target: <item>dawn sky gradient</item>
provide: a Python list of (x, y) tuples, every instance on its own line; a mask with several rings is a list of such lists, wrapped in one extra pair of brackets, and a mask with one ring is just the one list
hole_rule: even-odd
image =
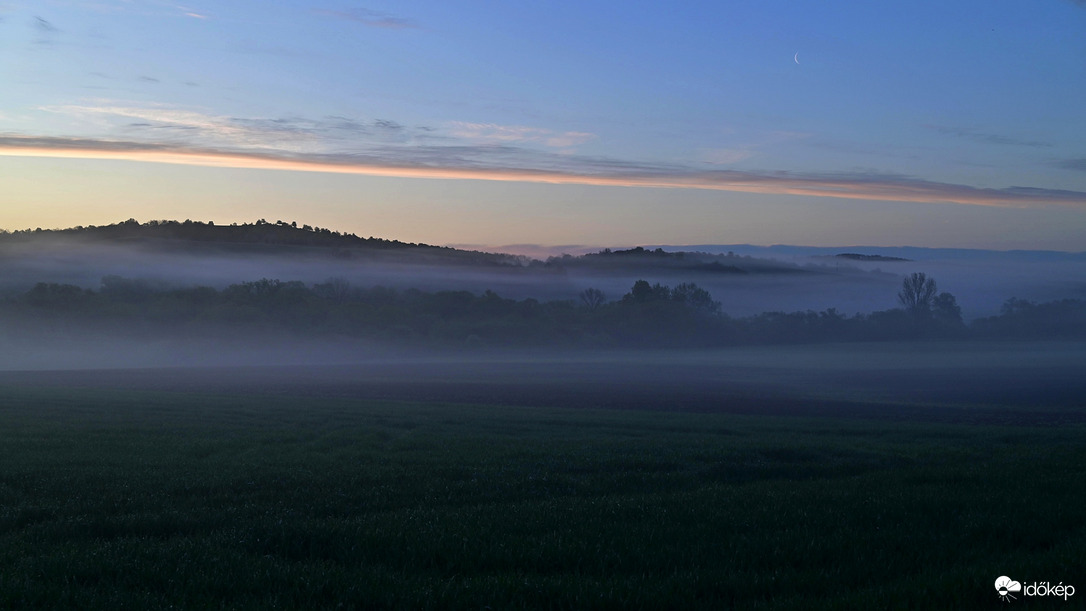
[(380, 237), (437, 244), (508, 245), (760, 244), (930, 246), (1086, 251), (1086, 2), (1071, 0), (962, 0), (954, 2), (485, 2), (164, 2), (150, 0), (0, 2), (0, 228), (57, 227), (167, 218), (240, 222), (281, 219)]

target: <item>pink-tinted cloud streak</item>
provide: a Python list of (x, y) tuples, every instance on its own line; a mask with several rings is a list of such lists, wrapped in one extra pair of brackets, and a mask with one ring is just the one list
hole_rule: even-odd
[(120, 160), (202, 166), (291, 171), (321, 172), (409, 178), (456, 179), (563, 184), (715, 190), (765, 194), (790, 195), (905, 202), (952, 203), (991, 206), (1027, 207), (1034, 205), (1056, 205), (1086, 208), (1086, 192), (1024, 187), (996, 189), (929, 181), (906, 177), (858, 174), (796, 174), (784, 172), (764, 173), (737, 171), (685, 171), (647, 166), (586, 165), (576, 169), (509, 168), (433, 163), (389, 162), (376, 156), (346, 155), (299, 155), (189, 147), (110, 140), (14, 136), (0, 136), (0, 156), (11, 156)]

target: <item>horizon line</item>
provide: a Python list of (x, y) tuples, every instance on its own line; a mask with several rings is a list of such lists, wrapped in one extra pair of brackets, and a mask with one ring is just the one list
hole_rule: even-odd
[[(613, 250), (618, 251), (642, 248), (646, 250), (663, 249), (668, 252), (689, 252), (709, 254), (721, 254), (695, 250), (678, 250), (703, 248), (720, 249), (724, 248), (770, 250), (779, 248), (824, 251), (836, 251), (839, 255), (859, 250), (886, 251), (911, 250), (999, 253), (1003, 254), (1026, 253), (1042, 253), (1079, 256), (1086, 255), (1086, 250), (1062, 250), (1047, 248), (995, 248), (940, 246), (852, 244), (816, 245), (793, 243), (756, 244), (752, 243), (704, 243), (672, 244), (643, 242), (605, 245), (521, 243), (513, 244), (495, 244), (452, 242), (406, 242), (397, 238), (365, 237), (353, 233), (313, 225), (309, 230), (324, 230), (364, 240), (378, 240), (403, 243), (409, 245), (477, 251), (492, 254), (508, 254), (534, 257), (549, 251), (549, 257), (564, 254), (579, 256)], [(153, 219), (143, 222), (131, 218), (107, 224), (29, 229), (9, 229), (0, 227), (0, 236), (6, 235), (41, 232), (63, 232), (87, 229), (102, 229), (126, 224), (130, 220), (141, 226), (148, 226), (152, 223), (173, 223), (182, 224), (188, 222), (220, 228), (255, 225), (262, 221), (269, 225), (281, 225), (304, 232), (306, 225), (297, 226), (297, 221), (290, 222), (280, 219), (274, 222), (262, 219), (241, 223), (228, 223), (211, 220), (199, 220)], [(537, 254), (526, 254), (532, 250)]]

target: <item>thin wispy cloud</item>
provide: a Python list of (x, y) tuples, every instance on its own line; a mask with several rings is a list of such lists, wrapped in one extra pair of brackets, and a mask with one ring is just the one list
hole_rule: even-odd
[[(288, 153), (369, 153), (400, 157), (406, 151), (387, 146), (412, 147), (405, 153), (415, 158), (428, 156), (431, 152), (425, 145), (438, 139), (451, 144), (442, 151), (473, 151), (474, 163), (499, 166), (518, 165), (538, 166), (547, 162), (533, 152), (532, 148), (571, 155), (574, 148), (595, 138), (594, 134), (572, 131), (564, 132), (535, 127), (453, 122), (440, 129), (426, 126), (409, 127), (389, 119), (360, 120), (343, 116), (330, 116), (319, 120), (300, 117), (258, 118), (221, 116), (164, 105), (140, 106), (99, 99), (93, 103), (46, 106), (38, 109), (98, 126), (99, 131), (118, 135), (123, 139), (166, 141), (173, 145), (234, 149), (273, 149)], [(145, 82), (152, 83), (149, 77), (141, 77)]]
[(1000, 134), (988, 133), (971, 128), (933, 125), (927, 125), (926, 127), (939, 133), (969, 140), (984, 144), (990, 144), (1027, 147), (1052, 147), (1051, 143), (1033, 140), (1026, 140)]
[(571, 148), (592, 140), (596, 137), (594, 134), (583, 132), (564, 132), (546, 138), (542, 141), (548, 146), (558, 148)]
[(178, 5), (176, 8), (185, 16), (201, 20), (207, 20), (209, 19), (208, 15), (201, 13), (196, 10), (189, 7), (185, 6)]
[(33, 25), (38, 32), (45, 34), (57, 33), (60, 30), (49, 21), (39, 16), (34, 16)]
[[(76, 118), (105, 127), (152, 127), (162, 131), (195, 130), (199, 131), (199, 137), (212, 144), (224, 145), (259, 145), (266, 134), (254, 131), (243, 125), (239, 125), (228, 117), (216, 116), (198, 112), (164, 107), (142, 107), (106, 104), (95, 105), (64, 105), (41, 107), (41, 110)], [(119, 120), (132, 120), (126, 124), (117, 122)]]
[(748, 159), (754, 155), (753, 151), (745, 149), (735, 149), (720, 148), (716, 149), (707, 149), (702, 152), (702, 160), (706, 163), (713, 165), (728, 165)]
[(594, 139), (595, 135), (590, 133), (570, 131), (564, 132), (556, 132), (547, 129), (524, 126), (514, 126), (460, 122), (452, 122), (450, 131), (451, 135), (471, 141), (496, 144), (501, 143), (541, 143), (554, 148), (567, 148), (576, 146)]
[[(121, 134), (125, 137), (156, 141), (167, 140), (170, 145), (238, 149), (254, 148), (281, 150), (287, 152), (335, 152), (368, 145), (411, 142), (416, 137), (412, 130), (394, 121), (383, 119), (365, 121), (339, 116), (315, 120), (298, 117), (251, 118), (216, 115), (163, 105), (142, 106), (106, 101), (94, 103), (47, 106), (38, 109), (98, 126), (99, 130)], [(136, 132), (154, 132), (141, 135)]]
[(415, 29), (419, 26), (412, 20), (373, 10), (362, 8), (353, 8), (344, 10), (315, 10), (315, 14), (353, 22), (372, 27), (388, 29)]
[(50, 46), (56, 43), (60, 29), (50, 21), (40, 16), (34, 16), (30, 23), (36, 33), (33, 43), (37, 45)]
[[(162, 105), (143, 106), (99, 100), (86, 103), (39, 108), (98, 127), (94, 131), (112, 136), (89, 138), (47, 138), (13, 134), (0, 139), (0, 154), (9, 155), (116, 159), (177, 164), (410, 177), (697, 189), (889, 201), (938, 202), (1001, 206), (1048, 204), (1086, 207), (1086, 192), (1019, 187), (996, 189), (927, 181), (913, 177), (860, 171), (840, 174), (706, 170), (706, 161), (722, 165), (747, 158), (747, 149), (708, 150), (700, 165), (650, 163), (575, 154), (571, 149), (596, 137), (591, 133), (489, 123), (452, 122), (439, 126), (407, 126), (389, 119), (360, 120), (349, 116), (257, 118), (221, 116)], [(1079, 171), (1082, 160), (1070, 159), (1059, 166)]]
[(779, 130), (757, 133), (746, 133), (740, 134), (734, 129), (727, 129), (725, 139), (731, 146), (707, 148), (700, 150), (700, 161), (705, 164), (717, 166), (725, 166), (737, 163), (754, 157), (764, 150), (783, 145), (809, 140), (813, 134), (806, 132)]
[(618, 163), (594, 162), (590, 159), (574, 159), (570, 168), (492, 167), (476, 164), (455, 165), (447, 161), (464, 155), (470, 147), (462, 147), (454, 154), (434, 155), (440, 147), (430, 147), (431, 158), (411, 160), (410, 150), (394, 163), (375, 154), (295, 154), (188, 147), (124, 141), (43, 137), (0, 136), (0, 155), (122, 160), (221, 167), (338, 173), (396, 177), (481, 180), (612, 186), (693, 189), (906, 202), (954, 203), (993, 206), (1059, 205), (1086, 208), (1086, 192), (1024, 187), (996, 189), (927, 181), (905, 176), (870, 174), (803, 174), (783, 172), (765, 173), (733, 171), (677, 171), (671, 167)]
[(182, 16), (199, 19), (209, 19), (208, 15), (202, 10), (186, 5), (177, 4), (168, 0), (95, 0), (93, 1), (66, 2), (62, 4), (77, 5), (82, 10), (92, 11), (97, 13), (114, 15), (119, 14), (152, 17), (173, 17)]
[(1086, 172), (1086, 158), (1075, 158), (1071, 159), (1067, 159), (1059, 161), (1054, 164), (1057, 168), (1072, 170)]

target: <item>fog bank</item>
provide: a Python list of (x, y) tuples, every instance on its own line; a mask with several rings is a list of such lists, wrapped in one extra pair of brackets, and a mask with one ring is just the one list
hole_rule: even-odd
[[(391, 252), (273, 245), (197, 244), (174, 242), (94, 242), (55, 237), (27, 243), (0, 244), (0, 291), (10, 294), (28, 289), (38, 282), (64, 283), (97, 290), (104, 276), (113, 275), (179, 287), (208, 285), (216, 288), (266, 278), (316, 283), (337, 277), (359, 287), (385, 286), (398, 289), (492, 291), (511, 299), (576, 300), (583, 289), (600, 288), (608, 301), (621, 298), (637, 280), (670, 285), (693, 282), (710, 292), (730, 316), (748, 316), (768, 311), (836, 310), (848, 315), (898, 307), (896, 296), (903, 277), (919, 270), (936, 279), (940, 290), (955, 294), (966, 320), (996, 314), (1008, 298), (1047, 301), (1067, 298), (1086, 299), (1086, 255), (1027, 251), (1002, 252), (938, 249), (854, 247), (846, 249), (820, 249), (796, 247), (694, 246), (681, 249), (733, 256), (715, 259), (719, 266), (646, 266), (646, 258), (629, 257), (618, 264), (583, 264), (583, 259), (496, 264), (493, 260), (443, 259), (441, 249), (404, 248)], [(847, 253), (910, 259), (865, 261), (833, 255)], [(732, 267), (744, 273), (728, 273)]]

